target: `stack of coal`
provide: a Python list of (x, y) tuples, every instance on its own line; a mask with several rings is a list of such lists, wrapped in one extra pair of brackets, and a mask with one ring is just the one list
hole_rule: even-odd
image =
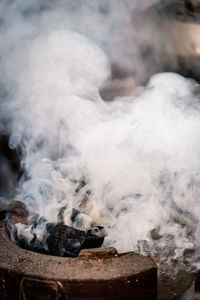
[[(43, 217), (33, 213), (29, 212), (25, 204), (20, 201), (13, 201), (8, 204), (6, 211), (6, 215), (7, 225), (11, 235), (11, 239), (20, 247), (29, 250), (41, 253), (52, 255), (68, 257), (77, 257), (81, 249), (96, 248), (102, 246), (104, 239), (104, 228), (101, 226), (95, 226), (90, 228), (86, 231), (80, 230), (67, 225), (61, 220), (58, 223), (50, 223)], [(71, 220), (73, 224), (80, 214), (80, 211), (72, 209)], [(61, 219), (61, 216), (64, 211), (63, 207), (59, 213)]]

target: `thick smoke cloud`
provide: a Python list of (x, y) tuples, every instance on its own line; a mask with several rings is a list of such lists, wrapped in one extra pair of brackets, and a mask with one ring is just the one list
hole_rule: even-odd
[[(25, 202), (28, 208), (52, 222), (56, 222), (59, 209), (65, 206), (64, 218), (66, 225), (70, 223), (70, 214), (73, 207), (79, 209), (89, 217), (82, 226), (88, 227), (91, 222), (104, 225), (108, 234), (103, 245), (116, 247), (119, 252), (132, 251), (154, 256), (163, 269), (175, 263), (177, 268), (199, 269), (199, 239), (200, 229), (199, 225), (200, 147), (199, 139), (200, 131), (200, 108), (199, 97), (193, 93), (197, 84), (174, 73), (166, 73), (154, 75), (145, 88), (139, 88), (128, 97), (118, 97), (112, 102), (104, 102), (99, 91), (102, 86), (111, 76), (111, 65), (119, 60), (128, 73), (133, 74), (138, 51), (138, 38), (136, 30), (130, 31), (131, 23), (130, 9), (145, 9), (148, 2), (110, 1), (59, 1), (56, 6), (50, 1), (30, 3), (19, 1), (7, 1), (0, 4), (1, 15), (0, 36), (3, 42), (0, 48), (2, 76), (1, 80), (0, 127), (1, 133), (10, 135), (9, 143), (10, 149), (20, 149), (22, 155), (21, 164), (24, 170), (24, 175), (21, 179), (16, 197)], [(18, 224), (18, 231), (31, 239), (29, 230)], [(82, 179), (86, 184), (78, 194), (73, 191)], [(41, 225), (36, 234), (43, 234)]]

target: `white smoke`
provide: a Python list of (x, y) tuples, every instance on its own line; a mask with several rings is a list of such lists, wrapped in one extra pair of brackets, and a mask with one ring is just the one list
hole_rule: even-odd
[[(66, 205), (64, 218), (67, 225), (72, 208), (80, 209), (89, 216), (88, 223), (93, 222), (105, 226), (107, 233), (104, 246), (113, 245), (119, 252), (136, 251), (168, 258), (169, 265), (175, 260), (181, 266), (187, 264), (183, 259), (185, 250), (195, 250), (189, 261), (190, 268), (200, 268), (198, 263), (200, 252), (199, 238), (200, 230), (199, 222), (200, 168), (200, 105), (198, 96), (193, 94), (195, 83), (176, 74), (168, 73), (154, 75), (144, 89), (137, 96), (119, 97), (114, 102), (104, 102), (100, 95), (99, 90), (111, 74), (109, 59), (119, 57), (134, 70), (130, 56), (126, 56), (122, 42), (130, 35), (125, 26), (120, 33), (126, 32), (124, 39), (113, 31), (107, 33), (106, 29), (111, 28), (112, 22), (120, 25), (116, 19), (127, 14), (126, 7), (130, 5), (129, 1), (120, 1), (117, 9), (111, 0), (107, 2), (110, 7), (109, 19), (105, 17), (105, 13), (98, 13), (100, 2), (95, 0), (91, 5), (81, 4), (82, 10), (76, 13), (77, 5), (71, 3), (70, 14), (75, 9), (73, 23), (66, 9), (65, 3), (61, 1), (58, 7), (52, 10), (53, 4), (46, 4), (45, 10), (37, 2), (34, 7), (40, 14), (32, 15), (33, 6), (16, 1), (15, 4), (1, 4), (1, 13), (9, 12), (8, 22), (3, 18), (1, 30), (1, 38), (7, 34), (7, 39), (0, 49), (1, 57), (1, 64), (4, 76), (1, 81), (5, 92), (1, 97), (1, 130), (10, 134), (9, 146), (13, 149), (20, 148), (23, 154), (21, 163), (25, 172), (17, 196), (25, 202), (29, 209), (45, 217), (48, 221), (56, 222), (59, 209)], [(93, 18), (95, 31), (88, 33), (88, 10)], [(160, 239), (152, 241), (149, 234), (154, 228), (159, 228)], [(86, 185), (77, 195), (74, 191), (78, 181), (85, 179)], [(97, 25), (94, 21), (106, 23), (96, 31)], [(144, 240), (148, 242), (148, 249), (142, 249)], [(70, 29), (80, 32), (81, 26), (87, 37)], [(110, 39), (107, 45), (105, 37)], [(108, 55), (101, 49), (108, 50)], [(117, 49), (118, 43), (122, 48)], [(188, 233), (192, 227), (192, 234)]]

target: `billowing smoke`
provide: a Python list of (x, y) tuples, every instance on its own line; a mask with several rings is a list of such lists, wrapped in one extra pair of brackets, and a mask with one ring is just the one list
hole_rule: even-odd
[[(79, 218), (74, 226), (79, 229), (88, 230), (93, 223), (105, 228), (107, 235), (104, 241), (104, 246), (115, 246), (119, 252), (135, 251), (145, 255), (152, 255), (164, 270), (168, 267), (199, 269), (200, 247), (199, 241), (200, 229), (199, 221), (200, 211), (199, 199), (200, 193), (200, 106), (199, 97), (195, 93), (197, 84), (176, 74), (168, 73), (154, 75), (145, 87), (139, 87), (131, 91), (129, 96), (116, 98), (111, 102), (105, 102), (102, 98), (100, 91), (102, 87), (111, 77), (113, 63), (120, 62), (128, 74), (133, 74), (139, 51), (139, 38), (136, 31), (131, 30), (131, 16), (129, 12), (146, 8), (150, 1), (108, 1), (58, 1), (57, 6), (48, 1), (41, 4), (40, 0), (32, 4), (21, 1), (7, 1), (0, 4), (1, 13), (0, 38), (5, 41), (0, 47), (2, 76), (1, 80), (0, 133), (9, 135), (9, 148), (21, 150), (21, 166), (24, 172), (20, 180), (16, 198), (24, 202), (29, 210), (44, 218), (32, 233), (29, 225), (16, 223), (17, 230), (29, 241), (35, 236), (42, 239), (47, 221), (56, 223), (61, 212), (64, 223), (70, 226), (72, 221), (71, 214), (74, 209), (80, 211)], [(144, 63), (140, 66), (144, 71)]]

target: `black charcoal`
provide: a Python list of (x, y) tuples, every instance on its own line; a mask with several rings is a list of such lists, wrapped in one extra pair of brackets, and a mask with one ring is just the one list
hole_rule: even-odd
[(64, 256), (77, 257), (81, 249), (101, 247), (102, 244), (104, 240), (104, 237), (98, 237), (90, 234), (86, 234), (84, 231), (75, 229), (69, 226), (60, 224), (58, 224), (52, 228), (49, 232), (49, 236), (46, 241), (48, 248), (49, 253), (53, 255)]
[(82, 188), (86, 186), (86, 184), (85, 180), (81, 180), (78, 185), (76, 189), (75, 190), (76, 193), (78, 193)]

